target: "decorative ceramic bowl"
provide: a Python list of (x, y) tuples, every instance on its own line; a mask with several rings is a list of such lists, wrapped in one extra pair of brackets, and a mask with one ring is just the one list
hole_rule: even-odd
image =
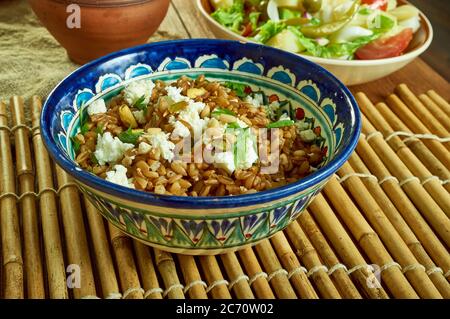
[[(321, 190), (327, 181), (348, 158), (356, 146), (360, 132), (360, 114), (356, 103), (348, 89), (326, 70), (296, 55), (261, 45), (222, 40), (195, 39), (153, 43), (125, 50), (103, 57), (80, 68), (66, 78), (55, 88), (46, 101), (42, 111), (41, 125), (43, 138), (49, 153), (62, 168), (74, 177), (81, 190), (110, 222), (127, 234), (149, 245), (172, 252), (188, 254), (215, 254), (235, 250), (269, 237), (288, 226)], [(79, 112), (81, 104), (86, 106), (100, 98), (107, 100), (118, 94), (126, 84), (141, 78), (160, 79), (169, 82), (183, 76), (196, 77), (204, 73), (208, 79), (244, 82), (254, 90), (261, 89), (270, 94), (276, 94), (282, 99), (289, 99), (295, 108), (303, 108), (306, 117), (314, 119), (314, 126), (320, 126), (326, 148), (326, 159), (323, 167), (300, 181), (278, 188), (253, 194), (218, 197), (185, 197), (162, 195), (139, 191), (110, 183), (83, 170), (74, 163), (74, 153), (70, 138), (79, 132)]]
[[(80, 0), (74, 1), (70, 0), (29, 0), (31, 7), (42, 23), (55, 38), (67, 51), (69, 56), (74, 62), (82, 64), (112, 52), (122, 49), (146, 43), (149, 38), (157, 29), (163, 20), (168, 10), (169, 0)], [(77, 16), (79, 13), (79, 21)]]
[[(433, 30), (429, 21), (423, 13), (420, 13), (421, 23), (420, 29), (415, 33), (412, 41), (406, 53), (400, 56), (391, 58), (372, 60), (350, 60), (328, 59), (298, 54), (299, 55), (322, 66), (332, 73), (346, 85), (355, 85), (368, 82), (382, 78), (402, 68), (412, 61), (426, 50), (431, 44), (433, 37)], [(209, 0), (197, 0), (197, 7), (212, 31), (218, 38), (251, 42), (249, 39), (235, 33), (223, 26), (211, 17), (212, 8), (209, 3)], [(408, 1), (399, 0), (399, 4), (404, 4)]]

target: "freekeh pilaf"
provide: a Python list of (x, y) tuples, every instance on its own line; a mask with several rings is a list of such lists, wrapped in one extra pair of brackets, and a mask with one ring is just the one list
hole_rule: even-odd
[(327, 149), (319, 126), (314, 127), (314, 119), (306, 118), (302, 108), (293, 109), (290, 101), (282, 101), (275, 95), (268, 96), (262, 91), (253, 92), (250, 87), (240, 83), (230, 82), (221, 83), (206, 80), (203, 74), (196, 79), (182, 77), (170, 84), (144, 79), (132, 82), (106, 104), (102, 98), (90, 104), (85, 112), (80, 112), (80, 132), (71, 139), (76, 156), (76, 161), (81, 167), (108, 181), (128, 187), (159, 194), (186, 196), (220, 196), (246, 194), (278, 187), (298, 180), (313, 172), (326, 158)]

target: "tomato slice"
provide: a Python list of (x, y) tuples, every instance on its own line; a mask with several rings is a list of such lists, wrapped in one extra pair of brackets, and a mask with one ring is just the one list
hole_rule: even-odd
[(385, 11), (387, 10), (388, 4), (388, 0), (362, 0), (362, 4), (365, 4), (369, 5), (370, 8), (375, 9), (379, 9)]
[(385, 39), (378, 39), (369, 43), (362, 47), (358, 49), (355, 53), (356, 57), (361, 60), (370, 60), (387, 58), (394, 57), (401, 55), (405, 50), (408, 46), (411, 41), (413, 36), (413, 32), (411, 28), (407, 28), (402, 31), (396, 35)]

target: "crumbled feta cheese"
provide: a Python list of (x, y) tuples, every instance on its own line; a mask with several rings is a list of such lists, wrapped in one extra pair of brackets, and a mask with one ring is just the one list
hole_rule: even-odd
[(261, 94), (255, 94), (255, 96), (253, 97), (249, 95), (244, 99), (244, 101), (252, 105), (252, 106), (257, 108), (264, 104), (263, 101)]
[(240, 128), (247, 128), (248, 126), (246, 123), (239, 119), (238, 118), (236, 123), (239, 125)]
[(87, 111), (88, 115), (92, 116), (92, 115), (105, 113), (107, 112), (107, 108), (104, 100), (103, 99), (99, 99), (95, 101), (88, 106)]
[(279, 121), (290, 120), (291, 120), (290, 116), (288, 114), (284, 113), (280, 116)]
[(221, 168), (228, 172), (231, 175), (235, 170), (234, 156), (233, 152), (229, 151), (230, 152), (225, 152), (215, 153), (214, 157), (214, 161), (213, 165), (218, 168)]
[(169, 140), (169, 135), (171, 134), (167, 134), (163, 132), (158, 132), (158, 133), (147, 135), (145, 136), (153, 148), (158, 148), (160, 151), (163, 158), (169, 161), (169, 162), (173, 160), (174, 156), (173, 149), (174, 151), (175, 145), (175, 144), (170, 141)]
[(205, 107), (206, 106), (205, 103), (201, 102), (194, 102), (192, 99), (189, 103), (188, 108), (189, 108), (198, 113), (200, 113)]
[(139, 145), (138, 149), (138, 153), (142, 155), (145, 154), (146, 154), (150, 152), (152, 148), (149, 144), (145, 142), (141, 142)]
[(182, 88), (175, 87), (171, 86), (166, 86), (167, 96), (171, 98), (172, 102), (173, 100), (175, 104), (176, 103), (183, 101), (189, 102), (190, 100), (190, 98), (181, 94), (182, 90)]
[(127, 174), (127, 169), (125, 166), (121, 165), (115, 165), (113, 169), (113, 171), (106, 172), (106, 180), (110, 182), (130, 188), (135, 188), (134, 184), (133, 183), (133, 179), (128, 179)]
[[(209, 118), (205, 121), (207, 122), (202, 137), (202, 143), (205, 145), (211, 145), (212, 141), (216, 139), (223, 139), (223, 135), (224, 135), (227, 129), (227, 125), (217, 121), (215, 118), (209, 119)], [(218, 123), (218, 125), (213, 127), (209, 126), (212, 121), (214, 121)], [(228, 130), (232, 131), (232, 128)]]
[(98, 134), (96, 149), (94, 154), (100, 165), (105, 165), (106, 163), (110, 163), (115, 162), (122, 158), (125, 152), (130, 149), (134, 148), (134, 144), (124, 143), (117, 137), (113, 137), (110, 132), (107, 132), (102, 135)]
[(306, 130), (299, 132), (299, 135), (302, 140), (303, 141), (308, 143), (313, 142), (316, 138), (316, 134), (312, 131), (314, 130), (309, 129), (307, 130)]
[(174, 123), (174, 129), (171, 136), (175, 138), (179, 137), (184, 138), (189, 136), (190, 134), (190, 132), (188, 128), (181, 122), (178, 121)]
[(124, 98), (126, 102), (130, 105), (134, 105), (138, 100), (144, 97), (143, 103), (149, 103), (155, 85), (152, 80), (144, 79), (137, 81), (131, 82), (124, 90)]
[(147, 122), (144, 110), (139, 110), (141, 111), (134, 111), (132, 112), (134, 117), (135, 117), (136, 121), (140, 124), (146, 124)]
[(158, 170), (161, 165), (161, 163), (157, 161), (154, 161), (150, 166), (150, 170), (154, 172)]
[[(182, 89), (177, 87), (168, 86), (166, 87), (167, 95), (170, 99), (176, 103), (183, 101), (188, 102), (188, 106), (183, 110), (178, 113), (178, 118), (190, 124), (193, 128), (195, 137), (201, 136), (203, 130), (207, 123), (207, 119), (201, 119), (199, 113), (206, 107), (205, 103), (201, 102), (196, 102), (188, 97), (181, 94)], [(184, 137), (188, 136), (188, 131), (186, 127), (180, 123), (181, 124), (177, 124), (176, 118), (171, 116), (168, 123), (176, 125), (175, 126), (174, 136), (179, 136)]]
[(197, 138), (201, 136), (203, 130), (207, 123), (207, 119), (201, 119), (197, 110), (188, 106), (188, 108), (184, 110), (179, 113), (179, 119), (183, 120), (188, 123), (190, 124), (193, 129), (194, 133), (194, 138)]

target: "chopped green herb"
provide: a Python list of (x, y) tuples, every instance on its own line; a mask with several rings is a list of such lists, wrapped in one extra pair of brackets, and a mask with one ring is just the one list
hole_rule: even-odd
[(85, 123), (81, 126), (80, 133), (83, 135), (87, 133), (90, 130), (89, 123), (87, 122)]
[(77, 136), (73, 136), (72, 138), (71, 136), (72, 146), (75, 153), (76, 155), (79, 152), (81, 145), (80, 141), (75, 137)]
[(134, 132), (130, 127), (128, 130), (123, 132), (119, 134), (119, 138), (123, 143), (136, 144), (137, 144), (139, 137), (144, 133), (142, 132)]
[(232, 122), (234, 123), (229, 123), (227, 124), (227, 128), (233, 129), (237, 129), (241, 128), (239, 124), (236, 122)]
[(104, 131), (103, 124), (100, 123), (96, 128), (96, 133), (102, 135)]
[(233, 112), (227, 109), (217, 108), (215, 108), (211, 114), (213, 116), (219, 116), (223, 114), (232, 115), (232, 116), (236, 116), (237, 115)]
[(99, 164), (99, 163), (94, 153), (92, 153), (90, 157), (92, 163), (93, 163), (97, 165)]
[(247, 94), (245, 92), (247, 85), (245, 84), (234, 82), (226, 82), (225, 81), (224, 86), (230, 89), (235, 92), (238, 97), (242, 98), (247, 96)]
[(142, 110), (146, 111), (147, 109), (147, 103), (145, 103), (145, 95), (142, 95), (139, 99), (134, 102), (133, 106), (139, 109), (140, 110)]
[(80, 126), (81, 134), (85, 134), (89, 129), (87, 125), (87, 121), (88, 119), (84, 117), (84, 113), (85, 107), (84, 108), (85, 102), (84, 100), (80, 108), (80, 114), (79, 112), (80, 122)]
[(292, 120), (279, 120), (281, 121), (274, 122), (267, 125), (267, 128), (278, 128), (290, 126), (295, 124), (296, 123)]

